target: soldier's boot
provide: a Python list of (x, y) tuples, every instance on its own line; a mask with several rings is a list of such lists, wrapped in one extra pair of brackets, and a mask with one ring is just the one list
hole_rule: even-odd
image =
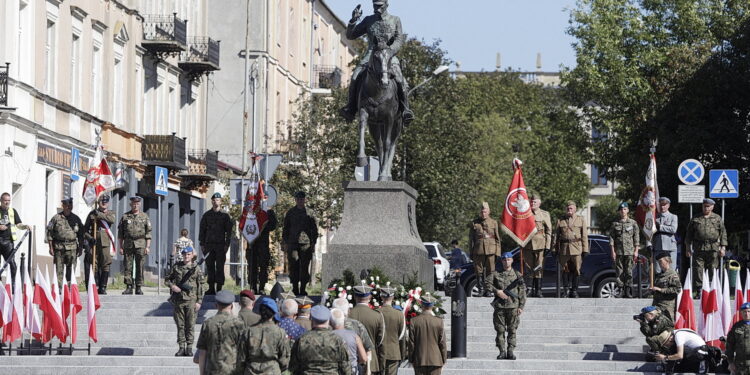
[(571, 286), (569, 294), (570, 299), (571, 298), (578, 298), (579, 296), (577, 292), (578, 286), (578, 276), (574, 275), (571, 278)]
[(634, 298), (632, 291), (632, 286), (629, 285), (625, 287), (625, 294), (626, 298)]
[(541, 289), (542, 279), (538, 279), (538, 278), (533, 280), (536, 282), (535, 291), (535, 296), (538, 298), (543, 298), (543, 295)]
[(506, 353), (504, 351), (500, 351), (499, 355), (497, 357), (498, 360), (502, 360), (506, 359)]
[(214, 295), (216, 294), (214, 286), (214, 283), (210, 283), (209, 282), (208, 287), (207, 291), (203, 294), (208, 295)]
[(403, 109), (402, 118), (404, 126), (408, 126), (414, 119), (414, 113), (409, 109), (408, 93), (409, 89), (408, 85), (402, 76), (400, 80), (397, 77), (397, 82), (399, 90), (399, 95), (400, 103)]
[(101, 295), (107, 295), (106, 291), (108, 282), (109, 272), (107, 271), (102, 271), (99, 279), (97, 284), (99, 289), (98, 292)]
[(348, 90), (347, 102), (345, 107), (341, 108), (339, 112), (342, 117), (348, 122), (354, 121), (357, 111), (357, 96), (359, 84), (359, 79), (362, 75), (361, 73), (352, 79)]
[(137, 295), (143, 295), (143, 290), (142, 292), (141, 286), (136, 286), (135, 293)]
[(292, 286), (292, 291), (295, 296), (299, 295), (299, 288), (298, 283), (293, 283)]
[(513, 348), (511, 348), (509, 347), (507, 351), (506, 358), (506, 359), (511, 360), (516, 360), (516, 356), (514, 355)]
[(216, 292), (221, 291), (223, 287), (223, 284), (218, 284), (217, 282), (216, 288)]
[(185, 350), (183, 355), (187, 357), (192, 357), (194, 354), (191, 346), (186, 346)]
[(477, 278), (477, 282), (478, 296), (481, 297), (484, 295), (484, 279), (482, 275), (478, 275)]
[(299, 291), (300, 295), (305, 296), (307, 296), (306, 287), (306, 283), (301, 283), (300, 289)]
[(175, 354), (176, 357), (183, 356), (184, 356), (185, 352), (185, 346), (183, 346), (181, 345), (177, 352)]
[(133, 293), (133, 289), (131, 285), (127, 285), (125, 290), (124, 290), (122, 294), (125, 295), (132, 295)]

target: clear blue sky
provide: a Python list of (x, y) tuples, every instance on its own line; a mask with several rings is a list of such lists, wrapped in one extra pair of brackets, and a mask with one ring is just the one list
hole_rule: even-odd
[[(574, 39), (565, 33), (569, 18), (569, 9), (574, 8), (575, 0), (390, 0), (389, 12), (401, 18), (405, 34), (430, 42), (440, 38), (442, 48), (447, 50), (452, 61), (461, 61), (461, 71), (495, 70), (496, 53), (500, 52), (502, 69), (512, 68), (516, 70), (536, 71), (536, 53), (542, 53), (542, 71), (559, 71), (561, 65), (571, 67), (575, 66), (575, 55), (571, 45)], [(358, 3), (362, 5), (364, 15), (372, 14), (372, 0), (323, 0), (346, 23), (351, 17), (351, 13)]]

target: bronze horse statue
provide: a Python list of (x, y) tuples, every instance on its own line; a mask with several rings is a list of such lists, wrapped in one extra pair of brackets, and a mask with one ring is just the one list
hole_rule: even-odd
[(368, 164), (365, 152), (365, 126), (368, 126), (371, 134), (380, 163), (378, 181), (392, 181), (391, 171), (396, 149), (396, 143), (403, 129), (402, 111), (399, 100), (397, 83), (391, 76), (389, 69), (393, 55), (390, 49), (386, 43), (374, 40), (375, 47), (371, 54), (364, 79), (359, 89), (357, 113), (359, 122), (359, 146), (357, 160), (357, 166), (362, 167)]

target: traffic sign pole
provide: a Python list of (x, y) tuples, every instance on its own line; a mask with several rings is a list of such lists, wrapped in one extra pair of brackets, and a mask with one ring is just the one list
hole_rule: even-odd
[(161, 273), (162, 264), (161, 259), (161, 239), (162, 233), (161, 235), (162, 217), (162, 196), (157, 196), (158, 204), (158, 213), (157, 236), (157, 265), (158, 273), (157, 271), (158, 276), (157, 285), (157, 295), (160, 295), (161, 280), (162, 276)]

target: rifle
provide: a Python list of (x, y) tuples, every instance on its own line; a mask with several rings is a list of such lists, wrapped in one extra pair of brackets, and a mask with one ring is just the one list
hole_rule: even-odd
[[(202, 258), (191, 268), (185, 273), (177, 285), (182, 291), (188, 291), (192, 290), (192, 286), (188, 282), (191, 277), (210, 254), (210, 251)], [(176, 293), (170, 289), (170, 297), (169, 299), (171, 303), (174, 297), (175, 298), (178, 293)]]
[[(525, 282), (523, 277), (518, 277), (517, 279), (510, 283), (507, 287), (502, 290), (511, 300), (516, 300), (520, 297), (512, 291), (517, 287), (521, 285), (525, 286)], [(493, 301), (493, 305), (498, 303), (502, 303), (500, 297), (496, 297)], [(542, 268), (542, 265), (540, 264), (531, 271), (532, 274)]]

